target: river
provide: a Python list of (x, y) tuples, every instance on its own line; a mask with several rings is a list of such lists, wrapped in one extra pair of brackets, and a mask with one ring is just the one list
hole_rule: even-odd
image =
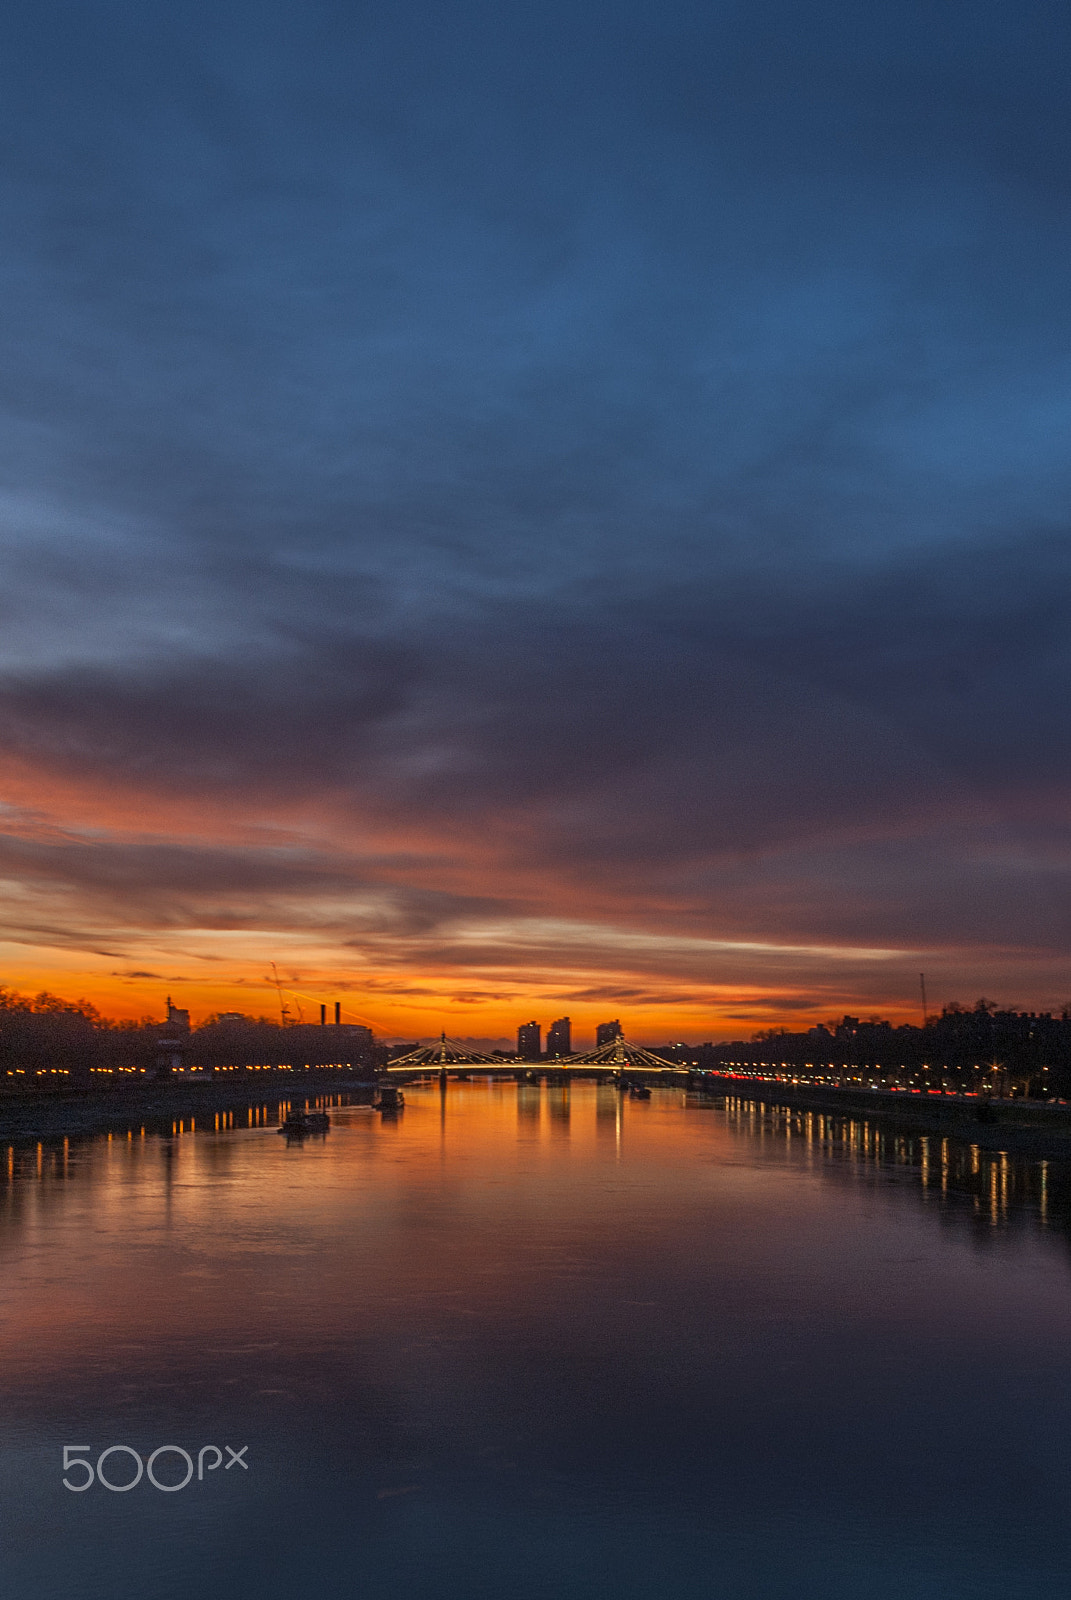
[(1067, 1169), (840, 1119), (660, 1090), (644, 1103), (587, 1082), (569, 1088), (479, 1081), (411, 1088), (399, 1117), (336, 1104), (327, 1135), (289, 1144), (261, 1110), (179, 1124), (171, 1139), (139, 1131), (41, 1146), (0, 1146), (0, 1255), (4, 1401), (0, 1423), (0, 1564), (12, 1600), (214, 1599), (507, 1600), (983, 1600), (1065, 1592), (1070, 1565), (1068, 1441), (1071, 1437), (1071, 1190)]

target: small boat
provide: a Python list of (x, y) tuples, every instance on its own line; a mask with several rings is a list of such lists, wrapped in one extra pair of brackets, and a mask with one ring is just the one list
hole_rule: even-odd
[(645, 1100), (650, 1100), (652, 1093), (650, 1087), (642, 1084), (632, 1084), (629, 1089), (630, 1098)]
[(379, 1097), (375, 1104), (375, 1108), (381, 1112), (395, 1112), (404, 1106), (404, 1096), (400, 1089), (392, 1085), (383, 1085), (380, 1090)]
[(298, 1137), (314, 1133), (326, 1132), (330, 1127), (330, 1118), (326, 1113), (313, 1111), (290, 1111), (277, 1132), (290, 1137)]

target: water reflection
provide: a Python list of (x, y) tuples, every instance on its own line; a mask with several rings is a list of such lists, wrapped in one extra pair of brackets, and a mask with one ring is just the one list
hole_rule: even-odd
[(569, 1082), (558, 1085), (548, 1085), (546, 1092), (546, 1098), (549, 1117), (549, 1131), (553, 1137), (569, 1138), (570, 1129), (571, 1103)]
[[(810, 1169), (819, 1161), (830, 1179), (879, 1185), (894, 1168), (897, 1178), (916, 1184), (922, 1198), (952, 1201), (951, 1214), (964, 1217), (963, 1201), (969, 1201), (971, 1217), (992, 1226), (1035, 1226), (1071, 1235), (1071, 1165), (1049, 1160), (1032, 1160), (940, 1135), (904, 1131), (879, 1119), (777, 1106), (739, 1096), (710, 1099), (691, 1097), (680, 1091), (662, 1091), (659, 1105), (686, 1108), (689, 1114), (721, 1123), (731, 1134), (757, 1143), (767, 1159), (801, 1161)], [(596, 1139), (621, 1153), (627, 1118), (642, 1112), (612, 1085), (512, 1084), (476, 1080), (461, 1085), (437, 1086), (441, 1131), (445, 1132), (448, 1114), (465, 1119), (465, 1137), (485, 1136), (490, 1110), (514, 1099), (517, 1133), (536, 1139), (569, 1140), (572, 1130), (572, 1107), (578, 1092), (585, 1111), (593, 1111)], [(291, 1100), (270, 1100), (244, 1108), (182, 1117), (87, 1139), (58, 1139), (5, 1145), (1, 1169), (12, 1197), (25, 1181), (65, 1181), (71, 1174), (71, 1149), (143, 1144), (148, 1136), (179, 1141), (200, 1134), (224, 1134), (238, 1129), (265, 1130), (279, 1126), (293, 1108)], [(352, 1104), (345, 1091), (302, 1097), (301, 1105), (338, 1114)]]
[(527, 1084), (520, 1084), (517, 1090), (517, 1114), (519, 1127), (531, 1132), (537, 1132), (540, 1124), (542, 1108), (542, 1092), (538, 1086)]
[[(906, 1132), (879, 1120), (775, 1106), (737, 1096), (706, 1103), (705, 1114), (723, 1117), (726, 1127), (758, 1140), (770, 1152), (779, 1142), (787, 1156), (794, 1144), (804, 1149), (808, 1165), (820, 1158), (832, 1178), (845, 1177), (873, 1185), (887, 1181), (889, 1167), (899, 1176), (916, 1182), (924, 1200), (942, 1199), (952, 1202), (947, 1215), (973, 1218), (994, 1227), (1013, 1224), (1054, 1229), (1071, 1237), (1071, 1170), (1066, 1163), (1026, 1159), (943, 1136)], [(964, 1200), (971, 1202), (969, 1214), (964, 1210)]]
[[(1071, 1329), (1071, 1191), (1063, 1163), (1031, 1162), (858, 1118), (772, 1107), (740, 1097), (704, 1104), (668, 1089), (641, 1103), (596, 1084), (472, 1082), (407, 1087), (404, 1113), (389, 1120), (337, 1093), (318, 1100), (333, 1118), (327, 1137), (291, 1144), (274, 1133), (289, 1107), (266, 1101), (239, 1112), (194, 1114), (93, 1139), (6, 1145), (0, 1189), (0, 1302), (4, 1331), (0, 1530), (10, 1593), (112, 1600), (136, 1587), (163, 1600), (207, 1592), (279, 1600), (320, 1592), (424, 1600), (663, 1600), (891, 1599), (916, 1593), (986, 1600), (1060, 1591), (1067, 1563), (1065, 1442), (1071, 1423), (1065, 1352)], [(160, 1444), (248, 1443), (253, 1469), (181, 1495), (67, 1495), (59, 1486), (59, 1447), (70, 1438), (149, 1452)]]

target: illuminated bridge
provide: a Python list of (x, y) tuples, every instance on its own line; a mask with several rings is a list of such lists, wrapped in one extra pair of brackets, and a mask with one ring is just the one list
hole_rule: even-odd
[(441, 1078), (481, 1076), (488, 1072), (521, 1080), (542, 1076), (645, 1077), (668, 1074), (678, 1080), (682, 1074), (679, 1067), (626, 1040), (621, 1034), (593, 1051), (542, 1061), (524, 1061), (520, 1057), (490, 1056), (473, 1051), (460, 1042), (448, 1039), (444, 1031), (434, 1044), (422, 1046), (391, 1062), (387, 1069), (390, 1077), (406, 1080), (435, 1075)]

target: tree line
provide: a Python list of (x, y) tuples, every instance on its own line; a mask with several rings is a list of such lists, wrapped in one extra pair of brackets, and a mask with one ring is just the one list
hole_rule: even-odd
[(1010, 1010), (982, 997), (970, 1008), (953, 1001), (922, 1025), (896, 1024), (876, 1016), (865, 1020), (850, 1015), (798, 1032), (772, 1028), (761, 1030), (749, 1039), (693, 1047), (667, 1046), (658, 1051), (669, 1058), (710, 1071), (732, 1063), (778, 1065), (782, 1062), (810, 1076), (830, 1070), (850, 1075), (870, 1069), (887, 1076), (902, 1075), (919, 1084), (944, 1078), (961, 1087), (977, 1087), (988, 1081), (997, 1091), (1066, 1096), (1071, 1092), (1071, 1005), (1057, 1013)]
[[(952, 1002), (923, 1026), (847, 1016), (798, 1032), (765, 1028), (745, 1041), (656, 1047), (667, 1061), (713, 1071), (731, 1064), (789, 1066), (805, 1075), (875, 1072), (920, 1083), (946, 1081), (957, 1087), (978, 1087), (985, 1079), (996, 1091), (1071, 1096), (1071, 1008), (1037, 1013), (1005, 1008), (983, 997), (970, 1008)], [(12, 1080), (59, 1076), (71, 1081), (92, 1082), (94, 1075), (155, 1071), (162, 1039), (174, 1035), (174, 1027), (148, 1016), (135, 1021), (106, 1019), (88, 999), (65, 1000), (45, 990), (30, 998), (0, 985), (0, 1084), (12, 1085)], [(376, 1067), (388, 1056), (366, 1027), (322, 1027), (230, 1013), (212, 1016), (183, 1035), (182, 1060), (209, 1071), (227, 1067), (349, 1064)]]
[[(175, 1037), (175, 1027), (150, 1017), (134, 1020), (115, 1020), (104, 1017), (93, 1003), (84, 999), (69, 1001), (43, 990), (32, 998), (0, 985), (0, 1084), (18, 1087), (12, 1081), (60, 1077), (72, 1082), (92, 1083), (94, 1076), (154, 1072), (160, 1057), (162, 1039)], [(209, 1070), (233, 1066), (328, 1065), (342, 1062), (371, 1067), (382, 1053), (367, 1028), (348, 1026), (322, 1028), (310, 1025), (285, 1025), (266, 1017), (229, 1014), (222, 1018), (216, 1014), (188, 1031), (180, 1030), (183, 1063)]]

